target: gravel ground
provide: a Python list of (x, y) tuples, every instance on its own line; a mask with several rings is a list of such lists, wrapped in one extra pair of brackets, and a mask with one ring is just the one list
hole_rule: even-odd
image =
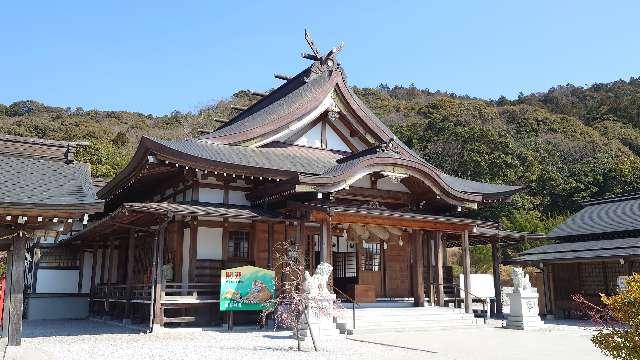
[(315, 353), (310, 342), (304, 343), (302, 353), (295, 351), (298, 343), (289, 336), (290, 332), (257, 331), (250, 329), (237, 329), (232, 333), (217, 329), (179, 329), (163, 330), (150, 334), (105, 323), (90, 321), (25, 321), (23, 346), (10, 348), (5, 359), (71, 360), (80, 359), (138, 360), (151, 359), (258, 359), (262, 360), (311, 359), (480, 359), (566, 359), (568, 355), (581, 360), (605, 359), (589, 342), (591, 331), (572, 323), (548, 325), (543, 330), (519, 331), (502, 329), (498, 321), (476, 329), (402, 334), (355, 335), (349, 338), (337, 337), (331, 339), (329, 348)]

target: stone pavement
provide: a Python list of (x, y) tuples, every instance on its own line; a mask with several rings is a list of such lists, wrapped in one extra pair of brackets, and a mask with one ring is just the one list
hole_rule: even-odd
[(258, 359), (262, 360), (313, 359), (432, 359), (436, 360), (451, 359), (495, 360), (542, 359), (548, 360), (573, 358), (583, 360), (607, 359), (588, 341), (592, 331), (572, 322), (546, 325), (544, 329), (527, 331), (501, 329), (501, 322), (492, 321), (487, 325), (472, 329), (458, 329), (423, 332), (375, 334), (337, 338), (331, 349), (314, 353), (310, 342), (303, 343), (303, 352), (296, 351), (297, 342), (289, 337), (290, 332), (256, 331), (252, 329), (239, 329), (231, 333), (218, 329), (170, 329), (148, 334), (114, 325), (88, 321), (26, 321), (23, 347), (8, 349), (5, 359), (69, 360), (80, 359), (138, 360), (151, 359)]

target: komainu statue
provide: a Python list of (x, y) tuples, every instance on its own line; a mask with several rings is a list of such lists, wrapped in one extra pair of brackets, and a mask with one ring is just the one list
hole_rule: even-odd
[(518, 292), (522, 293), (531, 291), (532, 286), (530, 282), (529, 275), (525, 273), (523, 269), (519, 267), (512, 267), (512, 277), (514, 289), (514, 292)]
[(317, 267), (313, 276), (311, 276), (309, 272), (305, 270), (305, 281), (303, 285), (303, 288), (306, 295), (311, 298), (322, 296), (331, 294), (327, 286), (328, 281), (333, 269), (332, 265), (325, 262), (321, 262)]

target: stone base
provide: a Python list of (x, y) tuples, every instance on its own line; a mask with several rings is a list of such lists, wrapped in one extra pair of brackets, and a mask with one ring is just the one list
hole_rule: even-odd
[(336, 299), (334, 294), (326, 294), (319, 297), (309, 299), (309, 304), (306, 313), (306, 319), (303, 318), (300, 331), (293, 333), (294, 337), (303, 340), (311, 339), (311, 332), (318, 349), (326, 349), (330, 348), (334, 338), (341, 334), (333, 320), (333, 313), (326, 313), (328, 309), (332, 312)]
[(515, 292), (508, 295), (510, 302), (510, 312), (506, 322), (506, 327), (512, 329), (524, 330), (542, 327), (544, 324), (538, 314), (539, 310), (538, 305), (538, 294), (535, 288), (525, 292)]
[(506, 323), (506, 327), (510, 329), (523, 330), (533, 329), (540, 328), (544, 326), (544, 322), (540, 318), (539, 316), (529, 316), (525, 317), (519, 316), (509, 316)]

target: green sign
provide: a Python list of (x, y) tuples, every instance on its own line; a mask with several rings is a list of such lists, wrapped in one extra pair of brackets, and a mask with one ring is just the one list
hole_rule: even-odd
[(265, 309), (268, 301), (272, 299), (275, 291), (275, 273), (272, 271), (252, 266), (244, 266), (240, 267), (221, 270), (220, 311), (253, 311)]

